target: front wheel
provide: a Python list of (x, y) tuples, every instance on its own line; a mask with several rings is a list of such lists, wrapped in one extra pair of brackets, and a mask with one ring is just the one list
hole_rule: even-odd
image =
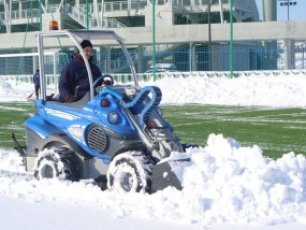
[(151, 184), (150, 181), (152, 173), (153, 164), (153, 160), (149, 156), (145, 156), (142, 152), (128, 152), (117, 155), (111, 162), (107, 174), (107, 181), (108, 189), (127, 192), (148, 192)]
[(65, 180), (78, 181), (81, 177), (81, 173), (79, 165), (75, 155), (72, 151), (65, 148), (58, 148), (53, 147), (46, 149), (40, 153), (36, 160), (34, 168), (34, 177), (39, 180), (47, 178), (57, 178)]

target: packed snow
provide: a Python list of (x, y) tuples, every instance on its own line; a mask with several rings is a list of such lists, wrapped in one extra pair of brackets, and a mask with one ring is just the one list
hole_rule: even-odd
[[(157, 81), (140, 82), (140, 85), (156, 85), (161, 88), (163, 96), (162, 101), (163, 104), (177, 104), (196, 103), (205, 104), (228, 105), (236, 105), (247, 106), (252, 105), (261, 106), (284, 107), (304, 107), (306, 104), (306, 72), (299, 74), (285, 75), (272, 75), (268, 76), (261, 74), (236, 78), (221, 77), (193, 76), (187, 78), (179, 77), (167, 77)], [(25, 101), (29, 94), (34, 98), (33, 92), (35, 87), (31, 85), (32, 84), (12, 81), (8, 82), (0, 81), (0, 101)], [(50, 86), (51, 90), (55, 87)]]
[[(282, 158), (275, 160), (267, 158), (258, 146), (241, 146), (238, 140), (218, 134), (211, 134), (207, 137), (203, 137), (203, 147), (188, 149), (186, 153), (172, 153), (172, 157), (184, 155), (191, 158), (191, 163), (179, 169), (184, 188), (181, 192), (173, 188), (168, 188), (151, 195), (134, 193), (128, 194), (111, 191), (103, 191), (87, 181), (73, 182), (54, 180), (37, 181), (21, 166), (22, 160), (13, 149), (0, 149), (0, 229), (147, 229), (294, 229), (306, 229), (306, 157), (297, 153), (284, 153)], [(141, 82), (142, 85), (157, 85), (163, 90), (163, 104), (178, 104), (193, 103), (249, 106), (254, 105), (278, 107), (306, 107), (306, 76), (289, 76), (265, 77), (267, 76), (242, 77), (233, 79), (218, 77), (165, 78), (154, 82)], [(32, 84), (20, 83), (0, 82), (0, 101), (22, 101), (33, 91)]]

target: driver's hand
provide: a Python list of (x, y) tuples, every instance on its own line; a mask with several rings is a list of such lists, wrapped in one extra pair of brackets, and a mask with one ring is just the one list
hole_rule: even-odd
[(111, 85), (111, 81), (107, 79), (106, 79), (104, 80), (103, 80), (102, 84), (107, 86)]
[(66, 97), (65, 100), (66, 103), (71, 103), (77, 101), (77, 97), (75, 96), (69, 95), (71, 96)]

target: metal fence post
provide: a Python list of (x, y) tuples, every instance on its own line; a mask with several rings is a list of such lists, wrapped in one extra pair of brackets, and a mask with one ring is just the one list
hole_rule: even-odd
[(230, 53), (229, 57), (230, 65), (230, 77), (233, 78), (233, 0), (230, 0), (230, 50), (229, 55)]

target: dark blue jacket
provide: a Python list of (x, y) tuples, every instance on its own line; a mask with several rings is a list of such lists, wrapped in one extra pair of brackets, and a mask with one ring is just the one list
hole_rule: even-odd
[[(75, 88), (79, 85), (78, 90), (77, 99), (78, 99), (82, 98), (85, 94), (85, 93), (89, 91), (90, 87), (89, 86), (89, 81), (86, 67), (80, 55), (76, 55), (73, 59), (69, 64), (65, 66), (61, 73), (59, 84), (60, 100), (65, 101), (68, 97), (73, 96), (75, 96)], [(94, 82), (100, 75), (101, 77), (101, 72), (97, 66), (91, 63), (90, 62), (90, 67), (92, 72), (93, 80)]]
[(35, 86), (39, 86), (40, 84), (40, 77), (39, 72), (36, 72), (33, 76), (33, 82)]

